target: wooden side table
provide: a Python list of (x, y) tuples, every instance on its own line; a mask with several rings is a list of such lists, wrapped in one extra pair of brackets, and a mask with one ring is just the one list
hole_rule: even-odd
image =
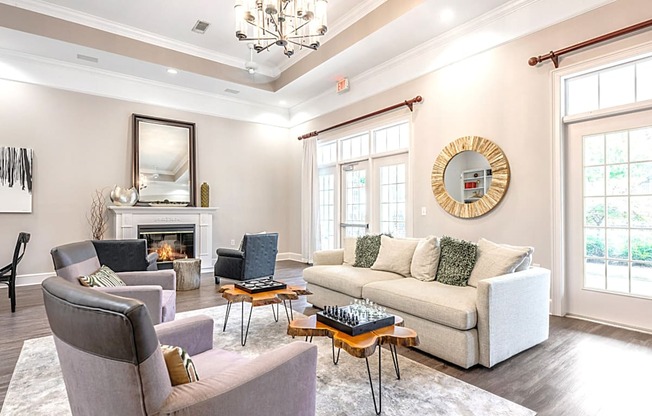
[(201, 283), (201, 259), (195, 258), (188, 258), (186, 259), (177, 259), (173, 261), (173, 268), (176, 274), (176, 290), (182, 291), (198, 289)]
[[(420, 344), (416, 331), (402, 327), (403, 319), (395, 314), (395, 324), (355, 336), (349, 335), (317, 320), (317, 316), (313, 315), (306, 318), (294, 320), (289, 323), (287, 333), (292, 336), (304, 336), (311, 341), (313, 336), (329, 336), (332, 341), (332, 348), (333, 364), (338, 365), (341, 348), (352, 356), (365, 359), (375, 411), (378, 416), (382, 411), (382, 383), (381, 375), (382, 371), (381, 358), (382, 345), (387, 344), (391, 353), (397, 380), (401, 378), (397, 351), (395, 346), (416, 346)], [(378, 404), (376, 400), (368, 358), (374, 353), (378, 348)], [(334, 348), (339, 348), (336, 356)]]
[[(278, 322), (279, 316), (279, 304), (283, 302), (288, 323), (293, 320), (292, 300), (297, 300), (300, 296), (313, 294), (304, 287), (288, 285), (285, 289), (267, 291), (256, 293), (249, 293), (243, 290), (236, 288), (233, 284), (222, 286), (219, 290), (223, 298), (228, 301), (225, 316), (223, 333), (226, 329), (231, 307), (234, 302), (241, 302), (242, 306), (241, 311), (241, 345), (245, 346), (248, 334), (253, 308), (259, 306), (271, 305), (275, 321)], [(245, 331), (244, 324), (244, 302), (251, 303), (247, 325)], [(289, 308), (285, 302), (289, 302)], [(276, 303), (276, 311), (273, 309)]]

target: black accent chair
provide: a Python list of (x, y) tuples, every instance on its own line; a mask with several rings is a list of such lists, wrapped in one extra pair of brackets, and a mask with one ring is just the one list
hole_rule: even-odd
[(220, 283), (220, 277), (224, 277), (241, 281), (258, 278), (274, 276), (276, 258), (278, 251), (278, 233), (264, 233), (262, 234), (245, 234), (243, 238), (240, 250), (225, 248), (217, 248), (217, 259), (214, 270), (215, 280), (216, 285)]
[(133, 240), (91, 240), (101, 264), (105, 265), (115, 272), (140, 271), (154, 271), (158, 270), (157, 262), (158, 258), (158, 252), (148, 253), (147, 241), (143, 239), (135, 239)]
[(12, 263), (0, 269), (0, 283), (5, 283), (8, 287), (8, 297), (10, 298), (12, 314), (15, 312), (16, 302), (16, 294), (15, 290), (17, 267), (25, 254), (26, 246), (30, 239), (31, 235), (29, 233), (21, 232), (20, 231), (16, 244), (13, 256)]

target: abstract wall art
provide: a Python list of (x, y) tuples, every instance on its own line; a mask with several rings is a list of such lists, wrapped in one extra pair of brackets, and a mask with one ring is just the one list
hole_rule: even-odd
[(4, 147), (0, 147), (0, 212), (9, 213), (32, 213), (32, 174), (33, 150), (25, 148)]

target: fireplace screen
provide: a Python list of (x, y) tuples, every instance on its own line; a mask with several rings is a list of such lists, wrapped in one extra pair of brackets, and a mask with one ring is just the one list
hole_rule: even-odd
[(158, 262), (159, 268), (171, 268), (173, 259), (194, 258), (194, 234), (195, 232), (194, 225), (138, 225), (139, 238), (144, 238), (147, 242), (149, 253), (158, 252)]

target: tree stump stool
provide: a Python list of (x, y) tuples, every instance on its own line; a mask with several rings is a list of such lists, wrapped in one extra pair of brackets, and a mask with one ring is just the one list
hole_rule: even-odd
[(201, 259), (189, 258), (187, 259), (178, 259), (173, 261), (173, 268), (176, 274), (176, 290), (182, 291), (198, 289), (200, 287), (201, 277)]

